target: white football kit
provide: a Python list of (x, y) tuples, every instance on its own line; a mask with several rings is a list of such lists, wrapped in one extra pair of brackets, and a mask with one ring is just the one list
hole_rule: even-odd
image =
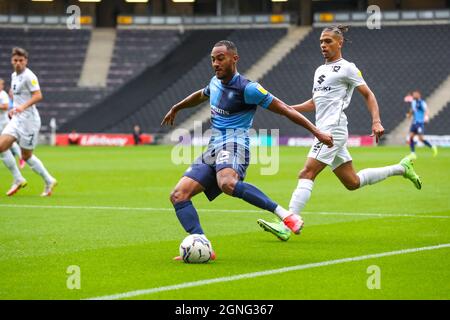
[(361, 73), (353, 63), (342, 58), (336, 61), (322, 65), (316, 69), (312, 94), (316, 112), (316, 126), (322, 131), (332, 134), (334, 146), (329, 148), (316, 138), (308, 156), (328, 165), (334, 170), (341, 165), (352, 160), (347, 148), (348, 133), (347, 124), (347, 118), (344, 111), (350, 103), (354, 88), (366, 84)]
[[(8, 114), (8, 110), (1, 110), (0, 108), (0, 132), (4, 129), (9, 121)], [(9, 97), (7, 93), (3, 90), (1, 91), (0, 92), (0, 105), (5, 105), (3, 104), (9, 105)]]
[[(2, 133), (13, 136), (17, 139), (17, 141), (21, 148), (28, 150), (34, 150), (37, 144), (39, 132), (41, 125), (41, 120), (36, 105), (32, 105), (22, 112), (14, 115)], [(11, 86), (13, 93), (13, 106), (17, 107), (23, 104), (27, 101), (31, 99), (33, 92), (40, 90), (39, 83), (37, 77), (30, 69), (26, 68), (23, 72), (17, 75), (16, 72), (12, 73), (11, 82)]]

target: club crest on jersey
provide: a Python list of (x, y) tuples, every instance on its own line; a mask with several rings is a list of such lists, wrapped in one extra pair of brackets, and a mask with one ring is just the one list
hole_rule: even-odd
[(313, 148), (312, 152), (315, 153), (317, 153), (321, 148), (323, 144), (321, 142), (317, 142), (313, 147)]
[(341, 66), (333, 66), (333, 72), (338, 72), (340, 70)]

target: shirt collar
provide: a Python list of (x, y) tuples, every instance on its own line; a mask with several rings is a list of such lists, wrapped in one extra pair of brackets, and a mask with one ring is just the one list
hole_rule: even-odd
[(325, 65), (328, 65), (336, 63), (344, 59), (342, 58), (341, 58), (337, 60), (332, 62), (325, 62)]
[(240, 74), (237, 72), (236, 72), (230, 81), (224, 85), (230, 85), (234, 83), (237, 79)]

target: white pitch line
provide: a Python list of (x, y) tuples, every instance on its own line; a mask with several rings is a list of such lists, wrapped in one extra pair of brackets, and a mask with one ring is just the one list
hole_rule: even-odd
[[(10, 204), (0, 204), (0, 207), (11, 208), (25, 208), (48, 209), (79, 209), (98, 210), (121, 211), (173, 211), (173, 208), (163, 208), (141, 207), (124, 207), (102, 206), (75, 206), (53, 205), (44, 205)], [(385, 217), (404, 217), (421, 218), (444, 219), (449, 219), (450, 216), (432, 215), (399, 214), (377, 213), (367, 213), (335, 212), (308, 212), (306, 211), (301, 214), (310, 215), (331, 215), (354, 216), (362, 216)], [(263, 210), (259, 210), (219, 209), (196, 209), (200, 212), (206, 212), (247, 213), (251, 212), (258, 213), (263, 213)]]
[(213, 284), (253, 278), (289, 272), (314, 268), (351, 262), (360, 261), (390, 256), (399, 255), (418, 252), (446, 248), (450, 248), (450, 243), (437, 245), (417, 248), (413, 248), (387, 252), (353, 257), (306, 264), (287, 267), (282, 268), (236, 275), (227, 277), (223, 277), (183, 283), (174, 285), (138, 290), (121, 293), (110, 295), (89, 298), (86, 300), (112, 300), (128, 298), (161, 292), (176, 290)]

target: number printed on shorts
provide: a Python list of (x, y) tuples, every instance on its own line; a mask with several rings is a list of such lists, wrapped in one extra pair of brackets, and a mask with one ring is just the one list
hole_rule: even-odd
[(317, 153), (320, 149), (323, 144), (324, 143), (318, 142), (313, 146), (313, 150), (312, 151), (313, 153)]
[(33, 145), (34, 139), (34, 134), (30, 134), (32, 135), (29, 135), (29, 143), (28, 143), (31, 147)]
[(220, 151), (217, 157), (216, 164), (223, 164), (228, 162), (231, 154), (229, 151), (221, 150), (223, 151)]

